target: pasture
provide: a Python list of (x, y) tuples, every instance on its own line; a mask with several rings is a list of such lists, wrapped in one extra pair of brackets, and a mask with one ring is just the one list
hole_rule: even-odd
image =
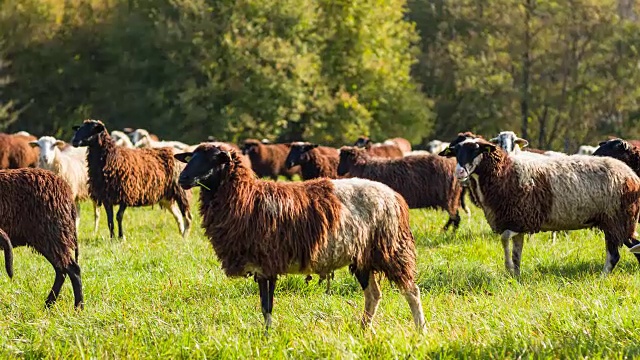
[(494, 358), (574, 358), (578, 357), (613, 358), (640, 356), (640, 283), (638, 261), (625, 249), (621, 250), (622, 259), (610, 277), (600, 276), (605, 257), (604, 240), (600, 231), (579, 231), (559, 235), (554, 245), (548, 232), (526, 237), (520, 280), (506, 273), (499, 237), (491, 232), (480, 209), (473, 208), (470, 223), (465, 214), (457, 236), (439, 230), (446, 221), (445, 212), (411, 210), (411, 221), (418, 252), (418, 279), (428, 328), (425, 334), (416, 333), (406, 301), (385, 279), (382, 284), (383, 295), (372, 332), (358, 327), (364, 303), (362, 290), (346, 268), (337, 272), (330, 295), (325, 294), (325, 284), (317, 285), (317, 275), (307, 286), (302, 275), (281, 277), (276, 287), (273, 328), (265, 338), (257, 286), (252, 279), (229, 279), (224, 276), (207, 239), (203, 236), (194, 198), (195, 225), (188, 239), (182, 240), (169, 213), (152, 207), (128, 209), (125, 219), (126, 240), (110, 240), (103, 211), (98, 235), (92, 235), (91, 203), (84, 203), (80, 230), (80, 258), (85, 296), (85, 310), (75, 312), (70, 282), (66, 281), (57, 304), (47, 311), (42, 305), (53, 280), (53, 269), (43, 257), (26, 248), (15, 249), (15, 277), (11, 281), (3, 271), (0, 277), (0, 357), (37, 358), (448, 358), (471, 357)]

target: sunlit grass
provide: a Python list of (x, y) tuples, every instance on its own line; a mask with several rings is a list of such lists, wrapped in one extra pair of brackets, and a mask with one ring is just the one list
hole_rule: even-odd
[(383, 297), (374, 326), (376, 332), (360, 330), (358, 321), (363, 307), (362, 290), (346, 269), (337, 272), (331, 296), (324, 293), (324, 284), (317, 285), (317, 277), (307, 286), (303, 276), (281, 276), (275, 294), (274, 329), (265, 338), (257, 288), (252, 279), (227, 279), (199, 225), (199, 216), (190, 237), (183, 241), (170, 214), (155, 208), (128, 209), (125, 218), (126, 240), (109, 240), (104, 213), (98, 236), (92, 236), (89, 204), (84, 204), (80, 235), (81, 251), (80, 256), (86, 303), (84, 311), (75, 312), (70, 282), (65, 283), (58, 304), (48, 311), (42, 306), (55, 274), (44, 258), (23, 247), (15, 250), (15, 278), (0, 277), (0, 356), (71, 358), (265, 358), (284, 357), (303, 358), (490, 357), (499, 358), (530, 357), (634, 357), (640, 355), (640, 321), (637, 316), (640, 299), (637, 260), (623, 248), (620, 264), (608, 278), (600, 277), (605, 255), (603, 235), (597, 231), (580, 231), (560, 236), (554, 245), (548, 233), (527, 237), (524, 248), (521, 280), (514, 279), (505, 272), (499, 238), (491, 233), (480, 210), (474, 208), (471, 222), (464, 216), (458, 235), (439, 231), (446, 221), (444, 212), (412, 210), (412, 226), (418, 247), (418, 278), (428, 329), (423, 335), (415, 333), (408, 305), (394, 287), (383, 281)]

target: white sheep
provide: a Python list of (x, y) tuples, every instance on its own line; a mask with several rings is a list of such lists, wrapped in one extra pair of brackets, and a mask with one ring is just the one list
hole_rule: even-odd
[(448, 147), (449, 147), (450, 143), (449, 142), (445, 142), (438, 140), (431, 140), (427, 145), (426, 150), (429, 152), (433, 154), (437, 154), (439, 153)]
[(133, 143), (127, 134), (121, 131), (116, 130), (112, 130), (110, 134), (112, 138), (116, 145), (117, 146), (119, 146), (129, 148), (134, 148), (134, 144)]
[[(64, 151), (60, 151), (66, 144), (62, 141), (50, 136), (44, 136), (36, 141), (31, 141), (30, 146), (40, 148), (40, 153), (38, 161), (38, 167), (51, 171), (58, 175), (66, 181), (71, 188), (74, 200), (76, 204), (78, 216), (76, 220), (76, 228), (79, 224), (80, 208), (79, 202), (84, 200), (89, 199), (88, 184), (88, 171), (86, 155), (86, 147), (76, 149), (69, 147)], [(99, 206), (93, 201), (94, 215), (94, 233), (97, 232), (100, 217)]]
[(599, 147), (586, 145), (581, 145), (579, 148), (577, 153), (575, 154), (586, 155), (592, 155), (598, 148)]
[(152, 138), (147, 130), (143, 129), (137, 129), (129, 133), (129, 137), (136, 148), (158, 148), (167, 147), (183, 151), (190, 146), (178, 141), (157, 141)]

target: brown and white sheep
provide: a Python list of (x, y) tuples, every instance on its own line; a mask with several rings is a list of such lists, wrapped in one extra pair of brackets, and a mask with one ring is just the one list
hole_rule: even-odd
[(392, 144), (386, 143), (373, 143), (368, 137), (360, 136), (354, 144), (354, 146), (365, 148), (370, 155), (379, 157), (390, 158), (400, 158), (404, 156), (404, 152), (402, 150), (397, 144), (393, 143)]
[(283, 176), (290, 180), (297, 174), (301, 174), (299, 165), (289, 169), (286, 168), (285, 163), (287, 156), (289, 152), (289, 148), (287, 144), (266, 144), (259, 140), (255, 139), (248, 139), (244, 141), (242, 148), (242, 154), (249, 156), (253, 171), (260, 177), (268, 177), (274, 180), (278, 180), (278, 176)]
[(248, 169), (244, 167), (235, 151), (227, 152), (209, 144), (202, 144), (192, 153), (177, 154), (176, 159), (189, 163), (180, 175), (180, 184), (187, 189), (200, 185), (202, 225), (228, 277), (243, 277), (250, 273), (258, 283), (266, 328), (270, 328), (276, 279), (280, 275), (295, 273), (326, 275), (335, 270), (349, 265), (365, 292), (365, 310), (362, 322), (363, 326), (369, 325), (374, 317), (381, 295), (376, 273), (382, 273), (400, 288), (410, 306), (415, 324), (421, 331), (425, 325), (418, 288), (414, 281), (416, 269), (415, 243), (409, 224), (409, 212), (406, 203), (399, 194), (382, 184), (362, 179), (349, 179), (331, 180), (325, 178), (301, 182), (286, 183), (260, 180)]
[(48, 307), (56, 302), (67, 274), (72, 282), (76, 308), (83, 308), (83, 298), (80, 268), (77, 263), (78, 249), (75, 221), (77, 215), (70, 187), (64, 180), (48, 170), (24, 168), (19, 169), (0, 171), (0, 237), (5, 256), (5, 266), (10, 277), (13, 275), (12, 248), (27, 245), (42, 255), (51, 263), (55, 271), (55, 281), (45, 303)]
[(174, 159), (172, 150), (168, 148), (136, 149), (130, 149), (116, 146), (112, 140), (103, 123), (97, 120), (85, 120), (81, 126), (74, 126), (76, 132), (72, 140), (74, 146), (88, 146), (87, 157), (89, 181), (89, 193), (91, 198), (104, 206), (107, 216), (110, 236), (114, 238), (113, 206), (120, 205), (116, 216), (118, 223), (119, 237), (123, 237), (123, 228), (122, 221), (126, 207), (146, 206), (158, 203), (162, 207), (170, 210), (178, 225), (180, 233), (184, 238), (188, 234), (191, 222), (191, 215), (189, 207), (189, 194), (178, 185), (178, 178), (181, 168)]
[[(578, 155), (540, 159), (531, 159), (508, 155), (501, 147), (481, 139), (468, 139), (458, 144), (445, 155), (457, 158), (456, 175), (459, 179), (475, 178), (475, 190), (486, 218), (493, 231), (501, 235), (505, 257), (505, 266), (519, 276), (524, 233), (536, 233), (541, 231), (572, 230), (587, 228), (599, 228), (604, 232), (607, 251), (607, 259), (603, 270), (604, 274), (609, 273), (616, 265), (620, 257), (618, 248), (623, 244), (630, 247), (639, 243), (633, 238), (640, 209), (640, 178), (626, 165), (617, 159)], [(513, 239), (513, 251), (509, 256), (509, 242)]]
[[(291, 168), (299, 165), (301, 168), (301, 175), (304, 180), (308, 180), (322, 177), (326, 177), (334, 179), (337, 178), (337, 169), (339, 162), (339, 153), (337, 149), (326, 147), (321, 147), (316, 144), (305, 142), (295, 142), (290, 144), (290, 149), (285, 162), (287, 168)], [(325, 149), (323, 154), (323, 148)]]
[[(67, 151), (60, 150), (68, 144), (51, 136), (44, 136), (36, 141), (29, 142), (31, 146), (40, 148), (40, 153), (38, 167), (51, 171), (63, 178), (71, 188), (73, 197), (76, 204), (78, 217), (76, 221), (76, 228), (79, 224), (80, 210), (80, 201), (88, 200), (89, 198), (87, 156), (85, 147), (81, 148), (70, 147)], [(99, 205), (93, 200), (94, 214), (94, 233), (97, 232), (100, 218)]]
[(37, 167), (39, 152), (37, 148), (32, 148), (29, 144), (30, 141), (37, 140), (37, 138), (20, 134), (0, 134), (0, 169), (14, 169), (26, 167)]
[(368, 154), (365, 149), (345, 146), (340, 149), (340, 160), (337, 172), (339, 176), (347, 175), (377, 181), (389, 186), (403, 196), (410, 208), (435, 208), (447, 211), (449, 215), (449, 219), (444, 227), (445, 231), (452, 225), (454, 230), (458, 228), (460, 221), (458, 210), (460, 203), (461, 187), (454, 175), (455, 161), (434, 155), (420, 156), (410, 156), (399, 159), (388, 159), (373, 157)]

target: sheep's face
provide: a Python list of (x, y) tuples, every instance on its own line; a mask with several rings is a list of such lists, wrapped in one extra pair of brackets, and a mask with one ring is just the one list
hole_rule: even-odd
[(221, 150), (216, 146), (204, 144), (200, 146), (193, 152), (184, 153), (173, 155), (177, 160), (187, 164), (179, 177), (179, 185), (185, 189), (189, 189), (199, 185), (204, 187), (209, 190), (217, 186), (220, 182), (224, 171), (232, 161), (231, 153)]
[(357, 140), (354, 144), (354, 146), (359, 147), (366, 147), (371, 145), (371, 141), (368, 137), (362, 136), (357, 139)]
[(39, 156), (39, 166), (41, 167), (50, 169), (53, 164), (55, 159), (57, 155), (58, 149), (62, 149), (65, 145), (64, 141), (57, 140), (54, 138), (49, 136), (45, 136), (36, 141), (31, 141), (30, 144), (33, 147), (37, 147), (40, 149)]
[(87, 146), (94, 142), (98, 137), (98, 135), (106, 130), (105, 126), (101, 121), (97, 120), (85, 120), (81, 126), (75, 126), (72, 128), (76, 131), (72, 139), (72, 144), (74, 147)]
[(285, 166), (289, 169), (295, 166), (309, 161), (309, 151), (317, 147), (319, 145), (308, 143), (299, 142), (290, 144), (290, 150), (285, 162)]
[(258, 149), (261, 144), (259, 141), (258, 141), (249, 140), (245, 141), (241, 149), (243, 155), (245, 155), (254, 154), (258, 152)]
[(441, 152), (440, 155), (451, 157), (455, 156), (457, 160), (455, 175), (459, 180), (464, 181), (468, 180), (469, 176), (475, 172), (478, 166), (482, 161), (486, 155), (496, 150), (496, 145), (477, 139), (468, 139), (464, 141), (446, 149)]
[(614, 158), (622, 161), (628, 163), (629, 158), (631, 155), (631, 151), (633, 148), (629, 143), (621, 139), (612, 139), (612, 140), (601, 142), (596, 150), (593, 154), (595, 156), (606, 156)]
[(366, 150), (361, 148), (345, 146), (340, 149), (339, 155), (340, 159), (339, 164), (337, 169), (337, 173), (339, 176), (343, 176), (347, 174), (352, 166), (356, 164), (359, 158), (360, 154), (366, 152)]
[(516, 152), (525, 147), (528, 146), (528, 141), (524, 139), (518, 137), (514, 132), (510, 131), (502, 131), (497, 137), (490, 139), (490, 142), (498, 145), (509, 154)]

